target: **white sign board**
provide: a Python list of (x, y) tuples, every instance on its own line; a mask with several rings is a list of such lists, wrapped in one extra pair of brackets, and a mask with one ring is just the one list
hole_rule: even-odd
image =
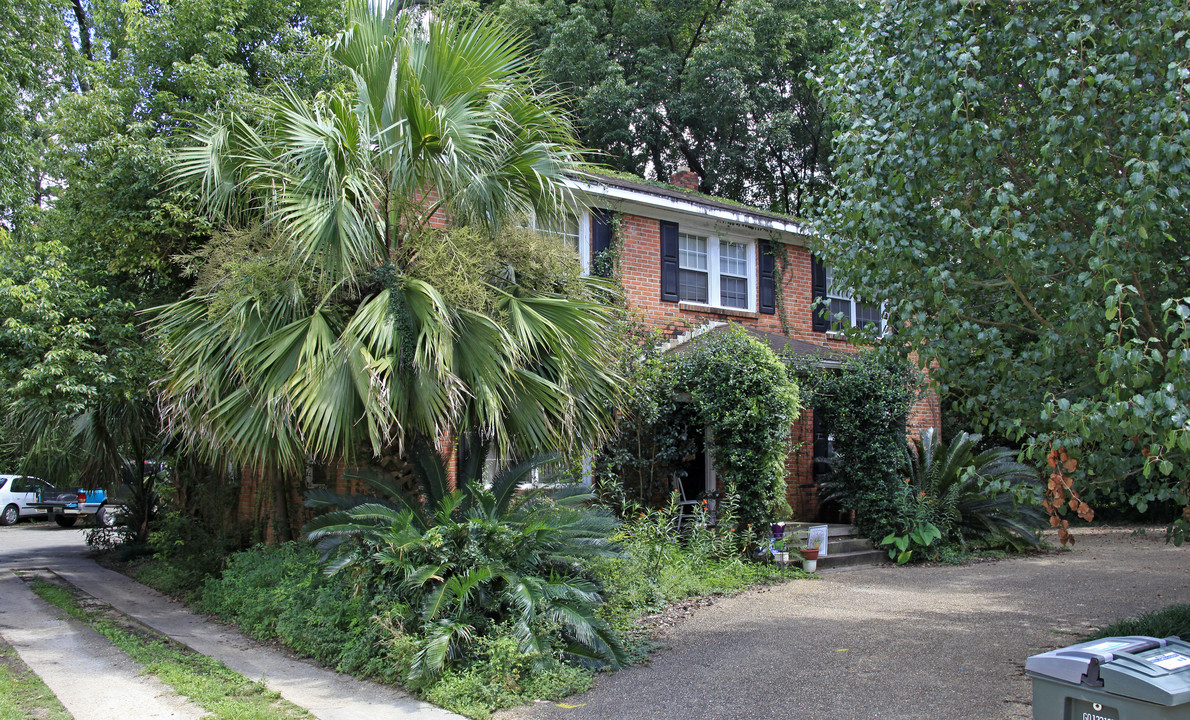
[(807, 546), (812, 548), (816, 546), (819, 550), (819, 558), (827, 557), (828, 539), (828, 525), (820, 525), (818, 526), (812, 526), (808, 528)]

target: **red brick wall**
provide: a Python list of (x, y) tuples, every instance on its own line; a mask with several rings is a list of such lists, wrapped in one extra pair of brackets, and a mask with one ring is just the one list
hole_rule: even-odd
[[(625, 213), (620, 220), (623, 239), (620, 270), (628, 303), (655, 327), (674, 333), (714, 321), (729, 321), (769, 332), (784, 333), (780, 315), (735, 311), (720, 311), (696, 309), (670, 302), (662, 302), (660, 298), (660, 220)], [(786, 263), (777, 260), (777, 272), (783, 274), (783, 298), (790, 337), (835, 350), (855, 352), (856, 348), (840, 338), (812, 330), (811, 255), (805, 247), (785, 244)], [(793, 427), (791, 433), (791, 452), (786, 466), (788, 473), (787, 498), (798, 519), (818, 520), (820, 508), (812, 473), (813, 437), (812, 411), (807, 409)], [(941, 420), (938, 396), (929, 389), (913, 408), (909, 424), (913, 435), (928, 427), (940, 428)], [(752, 306), (758, 307), (758, 298), (753, 297)], [(758, 288), (754, 282), (752, 291), (757, 294)], [(759, 252), (754, 244), (751, 252)]]

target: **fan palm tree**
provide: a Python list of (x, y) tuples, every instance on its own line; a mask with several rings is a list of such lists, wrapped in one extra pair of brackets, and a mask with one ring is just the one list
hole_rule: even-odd
[(214, 217), (229, 224), (262, 226), (277, 239), (277, 266), (295, 268), (291, 274), (235, 292), (210, 287), (158, 311), (156, 322), (170, 370), (163, 387), (163, 418), (192, 448), (293, 474), (309, 460), (351, 459), (362, 448), (379, 455), (415, 436), (433, 437), (475, 429), (505, 448), (574, 447), (604, 434), (614, 418), (618, 383), (608, 339), (612, 311), (604, 304), (497, 283), (495, 310), (487, 314), (450, 306), (433, 286), (406, 272), (415, 259), (405, 240), (442, 219), (497, 234), (517, 216), (557, 217), (574, 201), (565, 190), (564, 174), (581, 169), (578, 147), (557, 96), (539, 91), (522, 42), (489, 17), (465, 22), (359, 1), (349, 5), (347, 29), (330, 45), (330, 60), (343, 68), (352, 90), (328, 90), (311, 101), (284, 87), (275, 98), (259, 98), (257, 113), (201, 119), (195, 145), (179, 154), (177, 180), (194, 188)]

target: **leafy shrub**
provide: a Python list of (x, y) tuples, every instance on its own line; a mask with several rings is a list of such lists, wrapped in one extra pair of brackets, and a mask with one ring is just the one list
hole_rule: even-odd
[(499, 626), (507, 626), (518, 641), (521, 652), (546, 656), (556, 652), (616, 666), (623, 658), (617, 638), (593, 610), (602, 601), (593, 582), (586, 575), (580, 561), (614, 552), (608, 538), (617, 525), (610, 513), (584, 507), (593, 497), (583, 486), (560, 486), (549, 492), (518, 492), (534, 470), (556, 458), (540, 455), (504, 469), (493, 478), (489, 489), (482, 485), (482, 472), (489, 447), (474, 437), (461, 443), (457, 490), (448, 490), (446, 463), (430, 441), (416, 441), (412, 454), (421, 492), (416, 498), (379, 475), (367, 475), (368, 482), (387, 496), (368, 501), (326, 493), (310, 494), (309, 503), (340, 507), (312, 521), (306, 529), (309, 538), (318, 542), (332, 574), (347, 569), (373, 576), (380, 587), (395, 621), (421, 640), (408, 677), (415, 684), (431, 683), (449, 666), (463, 666), (475, 660), (476, 638), (491, 636)]
[(933, 506), (932, 519), (945, 538), (963, 545), (974, 539), (1019, 550), (1025, 546), (1036, 547), (1039, 541), (1039, 531), (1049, 523), (1039, 505), (1041, 486), (1036, 469), (1016, 461), (1016, 453), (1009, 448), (995, 447), (975, 452), (982, 436), (961, 432), (946, 445), (932, 429), (926, 429), (906, 450), (906, 470), (909, 486), (923, 499)]
[(908, 418), (921, 384), (920, 376), (909, 363), (892, 352), (873, 350), (851, 357), (836, 370), (825, 368), (809, 357), (793, 360), (793, 368), (808, 395), (806, 402), (831, 431), (835, 451), (829, 480), (822, 484), (827, 497), (856, 512), (856, 525), (865, 536), (877, 542), (889, 534), (906, 534), (910, 526), (928, 518), (918, 517), (922, 509), (907, 501), (901, 473)]
[(597, 560), (592, 567), (605, 599), (598, 611), (623, 641), (628, 658), (634, 662), (646, 659), (651, 646), (650, 630), (640, 624), (641, 617), (663, 610), (667, 605), (695, 597), (738, 592), (758, 583), (806, 576), (800, 569), (782, 569), (773, 564), (745, 560), (742, 555), (744, 549), (756, 543), (747, 537), (747, 525), (738, 530), (731, 520), (733, 494), (729, 493), (719, 518), (728, 520), (712, 527), (707, 524), (705, 515), (699, 511), (681, 532), (678, 528), (678, 508), (673, 502), (660, 509), (632, 508), (613, 538), (622, 549), (618, 555)]
[(261, 545), (232, 556), (221, 577), (207, 579), (195, 605), (235, 624), (248, 635), (263, 640), (281, 640), (284, 644), (341, 671), (393, 681), (403, 679), (402, 667), (407, 670), (412, 657), (411, 643), (388, 621), (385, 599), (374, 590), (376, 584), (364, 575), (329, 577), (322, 573), (316, 551), (310, 545), (295, 542), (271, 547)]
[(518, 640), (504, 627), (496, 635), (480, 637), (475, 640), (474, 658), (467, 666), (448, 670), (425, 693), (426, 699), (439, 706), (473, 718), (487, 718), (492, 710), (529, 703), (535, 700), (555, 700), (589, 689), (593, 683), (593, 673), (589, 670), (561, 663), (555, 657), (521, 652)]

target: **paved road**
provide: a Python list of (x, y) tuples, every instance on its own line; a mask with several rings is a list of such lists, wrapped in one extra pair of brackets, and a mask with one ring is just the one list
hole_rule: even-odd
[(799, 582), (722, 601), (662, 636), (667, 647), (648, 664), (603, 677), (593, 691), (565, 701), (574, 708), (543, 704), (501, 713), (497, 718), (589, 720), (623, 719), (724, 720), (771, 718), (810, 720), (892, 719), (919, 720), (1026, 720), (1031, 718), (1031, 685), (1022, 670), (1027, 656), (1072, 643), (1086, 631), (1121, 617), (1190, 600), (1190, 547), (1167, 547), (1155, 529), (1145, 536), (1132, 536), (1130, 529), (1081, 530), (1074, 551), (960, 567), (881, 567), (830, 574), (815, 582)]

